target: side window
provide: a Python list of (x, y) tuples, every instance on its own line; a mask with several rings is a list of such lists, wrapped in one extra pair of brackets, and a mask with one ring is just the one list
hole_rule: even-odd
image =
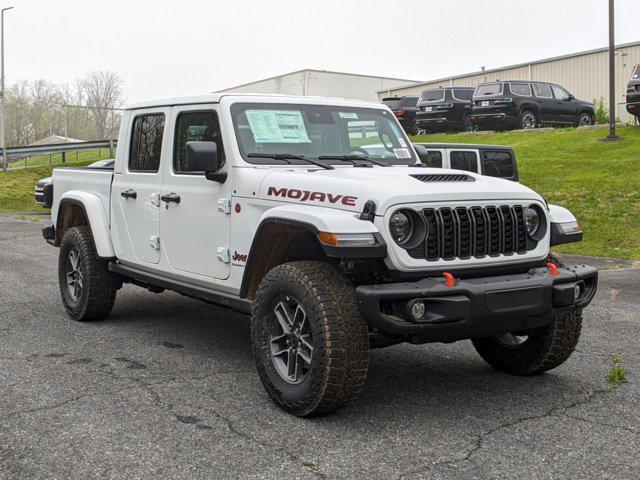
[(489, 176), (501, 178), (513, 178), (515, 173), (511, 155), (510, 153), (502, 151), (487, 151), (483, 153), (483, 174)]
[(552, 98), (552, 96), (551, 87), (547, 84), (534, 84), (534, 88), (536, 96), (540, 98)]
[(569, 93), (563, 88), (557, 85), (552, 85), (551, 87), (556, 98), (560, 100), (565, 100), (569, 98)]
[(523, 96), (531, 96), (531, 86), (528, 84), (511, 83), (510, 86), (511, 90), (514, 95)]
[(157, 173), (160, 163), (162, 142), (164, 129), (165, 115), (161, 113), (138, 115), (134, 120), (133, 124), (131, 146), (129, 160), (129, 171), (135, 172)]
[(422, 163), (431, 168), (442, 168), (443, 164), (442, 157), (442, 153), (439, 151), (427, 150), (423, 148), (416, 148), (416, 150)]
[(478, 172), (477, 167), (477, 156), (475, 152), (467, 151), (451, 151), (450, 154), (450, 160), (451, 168), (455, 169), (468, 171), (476, 173)]
[(190, 112), (180, 112), (177, 118), (175, 135), (173, 167), (175, 173), (194, 173), (187, 164), (186, 157), (186, 144), (192, 141), (211, 142), (215, 142), (217, 146), (218, 157), (220, 160), (220, 167), (224, 165), (225, 161), (225, 157), (220, 127), (218, 119), (217, 113), (213, 111), (194, 111)]

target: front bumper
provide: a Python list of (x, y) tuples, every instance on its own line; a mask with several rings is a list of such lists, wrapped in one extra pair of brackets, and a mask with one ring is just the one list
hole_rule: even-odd
[[(457, 280), (454, 286), (445, 286), (444, 277), (427, 278), (414, 282), (360, 286), (356, 288), (356, 295), (360, 310), (367, 323), (381, 334), (396, 337), (403, 337), (416, 342), (451, 341), (489, 336), (543, 326), (550, 322), (556, 312), (573, 308), (582, 309), (590, 303), (597, 289), (597, 269), (585, 265), (565, 268), (557, 268), (557, 275), (552, 275), (550, 268), (534, 268), (522, 274), (475, 278)], [(411, 306), (417, 301), (425, 302), (426, 312), (422, 319), (416, 320), (411, 315)], [(575, 298), (577, 284), (582, 292)]]

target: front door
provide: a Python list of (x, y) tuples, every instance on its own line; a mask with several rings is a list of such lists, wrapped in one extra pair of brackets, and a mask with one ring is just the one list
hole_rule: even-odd
[(558, 121), (565, 123), (569, 123), (576, 122), (577, 112), (575, 106), (575, 101), (571, 100), (569, 92), (562, 87), (555, 85), (551, 85), (556, 101), (556, 109), (559, 119)]
[(230, 182), (222, 183), (206, 180), (204, 171), (198, 171), (187, 162), (186, 151), (187, 141), (216, 142), (220, 161), (218, 170), (226, 170), (225, 156), (217, 110), (213, 105), (175, 107), (173, 113), (175, 124), (173, 132), (171, 163), (165, 168), (161, 195), (161, 236), (168, 263), (172, 269), (209, 278), (226, 279), (229, 275), (229, 254), (228, 249), (230, 230), (230, 212), (228, 200), (230, 196)]
[(160, 257), (159, 233), (160, 228), (159, 209), (159, 195), (161, 184), (161, 159), (165, 154), (163, 144), (165, 129), (165, 122), (169, 109), (154, 109), (149, 111), (136, 113), (131, 123), (130, 142), (121, 173), (115, 173), (112, 188), (112, 208), (119, 208), (121, 212), (112, 212), (112, 218), (119, 223), (118, 229), (126, 233), (120, 259), (137, 264), (151, 263), (158, 264)]

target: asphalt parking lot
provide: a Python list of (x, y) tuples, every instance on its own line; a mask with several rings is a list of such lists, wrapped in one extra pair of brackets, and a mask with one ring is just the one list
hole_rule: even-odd
[[(250, 352), (248, 318), (173, 293), (153, 294), (129, 285), (119, 292), (112, 316), (99, 323), (78, 324), (67, 318), (60, 303), (57, 282), (57, 249), (48, 246), (40, 236), (41, 224), (0, 216), (0, 479), (62, 478), (238, 479), (341, 478), (392, 479), (486, 478), (497, 479), (638, 478), (640, 469), (640, 398), (636, 372), (640, 371), (640, 269), (629, 268), (601, 271), (599, 293), (586, 314), (579, 349), (561, 368), (534, 378), (520, 378), (494, 372), (477, 355), (469, 342), (416, 346), (402, 345), (372, 352), (368, 379), (359, 401), (331, 416), (306, 421), (280, 412), (266, 396), (255, 371)], [(613, 354), (621, 356), (629, 381), (613, 391), (605, 390)]]

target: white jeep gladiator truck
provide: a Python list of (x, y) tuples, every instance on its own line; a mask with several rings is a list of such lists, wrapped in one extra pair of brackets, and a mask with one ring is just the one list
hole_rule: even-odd
[(320, 415), (342, 407), (357, 397), (367, 376), (369, 349), (401, 343), (451, 342), (470, 338), (479, 354), (495, 369), (517, 375), (531, 375), (557, 367), (569, 357), (580, 337), (582, 309), (589, 304), (597, 288), (597, 270), (587, 266), (564, 267), (550, 257), (549, 246), (582, 240), (576, 219), (564, 208), (547, 204), (541, 196), (521, 184), (465, 171), (425, 167), (391, 111), (378, 103), (319, 98), (257, 95), (213, 94), (144, 102), (128, 106), (123, 116), (114, 168), (97, 169), (67, 168), (53, 170), (52, 224), (43, 228), (44, 239), (59, 248), (59, 280), (62, 302), (70, 317), (79, 321), (99, 320), (109, 314), (121, 285), (128, 282), (158, 293), (166, 289), (250, 314), (252, 348), (259, 375), (269, 395), (282, 409), (299, 416)]

